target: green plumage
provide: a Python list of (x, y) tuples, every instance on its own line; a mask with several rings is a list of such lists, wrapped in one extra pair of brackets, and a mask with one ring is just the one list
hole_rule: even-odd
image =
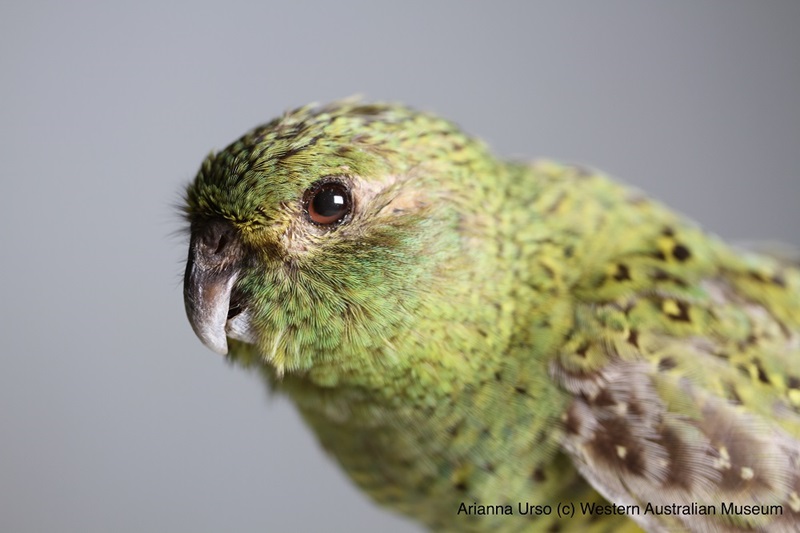
[[(326, 449), (373, 499), (441, 531), (620, 531), (624, 530), (797, 531), (800, 523), (800, 271), (788, 261), (733, 249), (677, 214), (595, 171), (549, 162), (522, 164), (497, 161), (485, 146), (442, 119), (398, 106), (349, 102), (299, 109), (256, 129), (206, 161), (187, 193), (186, 212), (193, 233), (185, 287), (189, 319), (203, 341), (232, 359), (262, 371), (272, 389), (289, 394)], [(714, 505), (715, 516), (643, 514), (647, 505)], [(640, 506), (639, 516), (581, 514), (580, 502)], [(462, 502), (468, 505), (512, 505), (514, 515), (458, 513)], [(721, 514), (721, 505), (732, 502), (782, 514)], [(349, 210), (334, 224), (315, 223), (313, 209), (318, 209)], [(519, 503), (552, 506), (551, 515), (521, 515)], [(332, 182), (338, 204), (325, 204), (314, 192)], [(558, 517), (557, 504), (574, 503), (576, 517)]]

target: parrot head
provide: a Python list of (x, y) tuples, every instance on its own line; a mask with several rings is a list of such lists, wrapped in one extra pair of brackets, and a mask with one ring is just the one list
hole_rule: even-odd
[(263, 361), (279, 373), (305, 371), (322, 364), (334, 364), (342, 370), (368, 364), (390, 352), (423, 324), (427, 312), (442, 316), (442, 308), (459, 302), (440, 303), (466, 266), (465, 250), (470, 240), (463, 207), (471, 201), (468, 187), (456, 185), (467, 178), (471, 159), (479, 158), (483, 145), (465, 136), (449, 122), (398, 106), (341, 102), (323, 108), (302, 107), (253, 130), (221, 152), (207, 157), (186, 193), (185, 212), (191, 235), (184, 281), (184, 297), (187, 316), (197, 336), (211, 349), (224, 355), (229, 352), (229, 339), (253, 346)]

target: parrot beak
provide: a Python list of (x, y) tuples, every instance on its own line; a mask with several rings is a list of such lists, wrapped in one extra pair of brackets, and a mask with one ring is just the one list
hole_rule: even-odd
[(234, 286), (239, 274), (239, 266), (242, 253), (233, 227), (223, 222), (212, 222), (192, 233), (184, 280), (184, 300), (187, 316), (195, 333), (204, 344), (212, 350), (223, 355), (228, 353), (227, 336), (251, 341), (249, 331), (249, 314), (236, 296), (232, 297)]

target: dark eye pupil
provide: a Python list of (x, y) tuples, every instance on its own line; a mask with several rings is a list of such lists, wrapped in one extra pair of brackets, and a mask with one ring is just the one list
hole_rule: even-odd
[(339, 181), (332, 181), (328, 178), (324, 181), (318, 182), (306, 191), (304, 203), (309, 219), (317, 225), (333, 225), (342, 221), (350, 213), (352, 205), (351, 195), (347, 186)]
[(331, 187), (323, 187), (314, 197), (312, 201), (314, 211), (322, 217), (328, 217), (335, 216), (345, 210), (347, 201), (344, 193), (337, 188)]

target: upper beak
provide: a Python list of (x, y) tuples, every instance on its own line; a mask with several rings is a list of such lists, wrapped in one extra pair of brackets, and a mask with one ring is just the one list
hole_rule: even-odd
[(227, 330), (232, 291), (240, 271), (241, 250), (236, 237), (234, 228), (224, 222), (220, 221), (211, 223), (197, 229), (193, 228), (184, 280), (184, 301), (188, 319), (195, 333), (205, 345), (216, 352), (224, 355), (228, 353)]

